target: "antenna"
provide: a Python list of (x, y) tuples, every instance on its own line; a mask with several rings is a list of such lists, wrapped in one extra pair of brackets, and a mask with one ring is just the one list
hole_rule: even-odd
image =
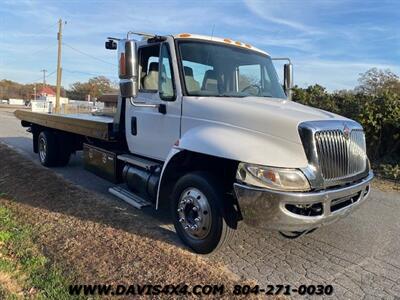
[[(215, 27), (215, 23), (214, 23), (212, 28), (211, 37), (211, 42), (213, 39), (214, 31)], [(210, 61), (209, 60), (210, 54), (209, 50), (207, 53), (207, 57), (206, 62)]]
[(211, 42), (213, 40), (215, 25), (215, 23), (214, 23), (212, 28), (211, 37)]

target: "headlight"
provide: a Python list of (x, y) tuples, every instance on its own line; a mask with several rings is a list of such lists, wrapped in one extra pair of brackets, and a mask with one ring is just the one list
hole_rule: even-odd
[(283, 191), (309, 191), (310, 187), (309, 182), (301, 171), (296, 169), (291, 169), (270, 167), (255, 165), (244, 163), (240, 163), (238, 167), (236, 178), (241, 181), (247, 184), (254, 186), (266, 188)]

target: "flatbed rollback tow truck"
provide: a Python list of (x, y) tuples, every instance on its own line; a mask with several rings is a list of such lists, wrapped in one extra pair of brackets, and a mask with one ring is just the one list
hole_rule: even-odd
[(184, 33), (166, 36), (129, 32), (125, 39), (107, 38), (106, 49), (118, 50), (118, 65), (120, 93), (115, 115), (41, 113), (19, 110), (14, 113), (33, 136), (33, 151), (37, 153), (41, 164), (47, 167), (65, 166), (74, 152), (82, 150), (85, 168), (116, 184), (109, 192), (138, 208), (149, 205), (157, 209), (169, 207), (177, 234), (194, 252), (205, 254), (216, 251), (229, 242), (240, 221), (267, 230), (276, 230), (286, 237), (295, 238), (346, 216), (367, 199), (373, 174), (366, 153), (365, 137), (362, 127), (357, 122), (332, 113), (309, 107), (290, 101), (293, 78), (292, 62), (284, 63), (283, 87), (279, 82), (272, 60), (269, 54), (246, 43), (232, 40)]

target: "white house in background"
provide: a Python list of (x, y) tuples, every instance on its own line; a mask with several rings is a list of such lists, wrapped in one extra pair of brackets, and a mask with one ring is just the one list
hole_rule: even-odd
[(53, 103), (42, 100), (32, 100), (30, 104), (31, 104), (31, 110), (34, 112), (44, 112), (51, 113), (53, 109)]
[[(35, 100), (40, 101), (41, 101), (52, 102), (54, 106), (56, 102), (56, 94), (54, 90), (48, 86), (43, 86), (45, 87), (42, 87), (38, 94), (38, 98)], [(68, 98), (64, 97), (60, 97), (60, 105), (67, 104), (68, 104), (69, 100)]]
[(8, 102), (9, 105), (25, 105), (25, 100), (23, 99), (18, 99), (10, 98)]
[[(54, 90), (48, 86), (45, 86), (41, 88), (36, 96), (36, 100), (32, 100), (31, 103), (31, 108), (33, 112), (48, 112), (46, 113), (52, 112), (55, 106), (56, 102), (56, 94)], [(69, 103), (69, 99), (65, 97), (60, 97), (60, 105), (62, 108), (64, 104), (65, 105)]]
[[(73, 100), (64, 97), (60, 97), (60, 113), (85, 113), (98, 110), (104, 109), (104, 103), (87, 101)], [(42, 112), (49, 113), (53, 112), (55, 107), (56, 101), (56, 94), (52, 88), (45, 86), (38, 92), (36, 100), (31, 100), (31, 110), (34, 112)]]
[(51, 97), (55, 97), (56, 95), (55, 91), (50, 87), (48, 86), (43, 86), (39, 91), (37, 95), (38, 95), (38, 99), (36, 100), (45, 100), (44, 98), (48, 97), (47, 96)]

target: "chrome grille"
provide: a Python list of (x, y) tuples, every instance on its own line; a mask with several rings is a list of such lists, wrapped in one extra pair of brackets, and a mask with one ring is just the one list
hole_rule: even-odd
[(343, 131), (334, 129), (336, 130), (326, 130), (315, 132), (315, 139), (319, 163), (322, 173), (323, 178), (326, 180), (336, 180), (350, 177), (366, 170), (366, 150), (365, 137), (363, 131), (358, 129), (353, 129), (346, 137)]

